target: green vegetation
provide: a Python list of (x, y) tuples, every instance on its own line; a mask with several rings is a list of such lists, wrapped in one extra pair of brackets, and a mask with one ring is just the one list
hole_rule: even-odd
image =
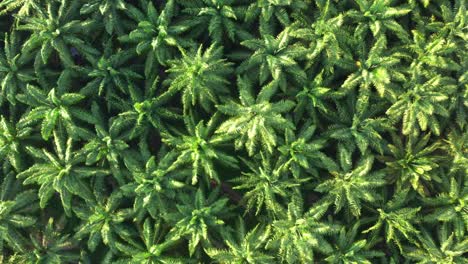
[(468, 264), (468, 22), (467, 1), (460, 0), (2, 0), (0, 10), (0, 264), (69, 264), (268, 263), (371, 263), (394, 264), (421, 263)]

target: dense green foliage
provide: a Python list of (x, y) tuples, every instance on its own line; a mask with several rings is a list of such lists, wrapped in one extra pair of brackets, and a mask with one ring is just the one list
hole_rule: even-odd
[(0, 263), (22, 264), (97, 263), (234, 263), (430, 263), (457, 264), (468, 263), (468, 45), (467, 1), (461, 0), (13, 0), (0, 0), (0, 225)]

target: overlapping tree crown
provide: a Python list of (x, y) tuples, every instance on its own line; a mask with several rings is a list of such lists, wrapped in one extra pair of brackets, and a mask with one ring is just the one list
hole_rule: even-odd
[(417, 263), (468, 263), (468, 40), (466, 0), (30, 0), (4, 0), (0, 2), (0, 212), (0, 263), (13, 263)]

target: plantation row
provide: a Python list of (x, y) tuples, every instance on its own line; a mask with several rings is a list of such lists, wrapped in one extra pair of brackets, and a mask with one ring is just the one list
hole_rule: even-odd
[(443, 263), (466, 264), (468, 248), (468, 41), (466, 1), (460, 0), (148, 0), (4, 0), (0, 2), (0, 116), (0, 263), (136, 263)]

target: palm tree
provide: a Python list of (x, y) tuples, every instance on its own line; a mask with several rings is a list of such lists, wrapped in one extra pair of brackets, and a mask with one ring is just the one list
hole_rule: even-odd
[(98, 55), (91, 61), (92, 66), (88, 68), (84, 68), (84, 70), (90, 79), (86, 85), (80, 90), (80, 93), (89, 96), (104, 96), (108, 102), (109, 101), (118, 96), (120, 91), (121, 94), (129, 94), (129, 86), (133, 83), (144, 78), (140, 74), (134, 71), (133, 67), (127, 67), (128, 63), (135, 55), (135, 50), (123, 50), (115, 51), (112, 44), (112, 39), (110, 39), (104, 43), (104, 49), (103, 53)]
[(229, 214), (229, 210), (227, 206), (228, 199), (224, 198), (218, 198), (218, 191), (213, 191), (207, 198), (199, 187), (195, 194), (182, 193), (179, 195), (180, 201), (176, 206), (176, 211), (172, 213), (168, 213), (163, 216), (168, 222), (172, 224), (172, 228), (169, 232), (168, 239), (177, 239), (187, 237), (189, 241), (188, 246), (190, 257), (194, 254), (201, 242), (204, 248), (211, 246), (213, 237), (220, 234), (224, 226), (224, 220)]
[(210, 183), (210, 180), (214, 180), (219, 183), (220, 179), (215, 167), (215, 161), (231, 168), (238, 168), (238, 160), (221, 149), (232, 137), (227, 134), (214, 134), (215, 127), (220, 116), (215, 114), (206, 125), (201, 120), (196, 126), (193, 118), (186, 118), (185, 122), (188, 133), (188, 135), (177, 130), (175, 137), (169, 133), (162, 134), (162, 141), (172, 148), (174, 153), (177, 153), (177, 158), (174, 162), (168, 169), (169, 171), (174, 170), (185, 165), (189, 165), (192, 169), (192, 176), (191, 183), (196, 184), (202, 175), (207, 175), (206, 183)]
[(115, 34), (122, 35), (129, 26), (123, 14), (126, 10), (134, 8), (130, 4), (123, 0), (91, 0), (82, 5), (79, 11), (81, 15), (91, 15), (94, 19), (100, 23), (103, 23), (105, 31), (110, 35)]
[(358, 6), (358, 10), (352, 9), (344, 14), (358, 24), (355, 30), (355, 34), (366, 34), (370, 30), (375, 38), (376, 37), (383, 35), (389, 31), (394, 34), (404, 42), (408, 42), (409, 40), (407, 32), (395, 19), (398, 17), (405, 16), (413, 10), (409, 6), (403, 5), (396, 7), (389, 6), (393, 1), (383, 0), (370, 1), (368, 0), (354, 0)]
[(182, 180), (186, 177), (190, 175), (190, 171), (186, 170), (182, 170), (170, 171), (169, 168), (176, 158), (176, 153), (160, 153), (158, 161), (155, 156), (146, 157), (146, 155), (126, 155), (124, 158), (127, 169), (131, 172), (132, 181), (120, 187), (124, 195), (134, 197), (133, 208), (136, 214), (137, 219), (143, 218), (147, 212), (155, 219), (159, 217), (162, 213), (167, 213), (169, 208), (168, 204), (174, 201), (179, 192), (185, 185)]
[(76, 263), (80, 258), (78, 247), (78, 241), (70, 236), (70, 234), (64, 233), (65, 221), (63, 216), (57, 223), (54, 223), (54, 218), (50, 218), (41, 231), (35, 230), (30, 233), (30, 243), (29, 248), (16, 253), (9, 258), (7, 263), (34, 263), (69, 264)]
[(109, 102), (111, 107), (116, 109), (120, 112), (113, 123), (113, 127), (116, 133), (125, 135), (125, 138), (132, 139), (139, 137), (146, 138), (155, 130), (159, 132), (167, 130), (166, 120), (177, 120), (182, 118), (178, 109), (166, 105), (172, 95), (172, 91), (168, 91), (158, 94), (158, 78), (152, 78), (147, 80), (144, 87), (141, 89), (132, 84), (127, 87), (129, 92), (129, 98), (124, 98), (120, 97), (114, 98)]
[(346, 79), (341, 86), (341, 88), (345, 93), (351, 91), (358, 85), (360, 89), (360, 97), (368, 97), (369, 90), (373, 87), (376, 89), (380, 97), (387, 95), (393, 98), (396, 97), (393, 81), (398, 81), (402, 82), (407, 81), (401, 67), (393, 67), (400, 64), (400, 57), (405, 56), (396, 52), (388, 51), (387, 46), (387, 39), (383, 36), (381, 36), (373, 43), (371, 48), (365, 47), (365, 42), (356, 40), (356, 45), (358, 45), (357, 54), (355, 55), (356, 59), (348, 56), (339, 61), (345, 66), (349, 65), (349, 68), (353, 71)]
[(168, 93), (172, 93), (182, 91), (182, 101), (185, 113), (187, 111), (197, 103), (200, 104), (205, 111), (209, 112), (212, 104), (217, 104), (221, 95), (227, 95), (229, 91), (228, 86), (229, 82), (226, 78), (233, 72), (232, 67), (232, 63), (227, 62), (223, 57), (223, 53), (222, 47), (212, 45), (203, 52), (201, 44), (197, 51), (189, 51), (191, 52), (182, 51), (182, 58), (170, 61), (169, 63), (170, 67), (167, 71), (170, 76), (165, 80), (164, 84), (169, 83), (169, 88)]
[(342, 227), (339, 233), (338, 237), (335, 238), (335, 243), (333, 246), (333, 251), (324, 259), (328, 263), (339, 264), (356, 263), (369, 264), (373, 263), (371, 259), (384, 256), (383, 252), (368, 249), (367, 240), (365, 239), (355, 240), (358, 233), (358, 229), (360, 225), (360, 222), (357, 222), (350, 228), (347, 231), (345, 227)]
[(35, 12), (33, 16), (24, 16), (19, 18), (21, 24), (16, 28), (19, 30), (31, 31), (32, 35), (24, 42), (22, 51), (28, 53), (39, 48), (41, 51), (36, 53), (45, 65), (48, 61), (51, 54), (54, 49), (58, 54), (65, 67), (69, 67), (75, 65), (70, 51), (70, 47), (74, 47), (84, 56), (90, 61), (100, 53), (97, 50), (88, 44), (82, 38), (82, 32), (92, 31), (97, 25), (91, 20), (82, 21), (74, 19), (79, 12), (78, 9), (80, 3), (75, 1), (70, 2), (64, 1), (58, 5), (57, 2), (49, 2), (47, 5), (47, 10), (42, 10), (39, 12)]
[(410, 135), (410, 133), (418, 133), (418, 131), (425, 131), (429, 128), (435, 135), (440, 135), (441, 131), (440, 125), (437, 116), (447, 118), (450, 114), (447, 110), (444, 103), (449, 99), (449, 95), (455, 91), (454, 80), (448, 77), (444, 77), (437, 75), (423, 83), (421, 83), (415, 80), (411, 80), (405, 84), (406, 90), (398, 96), (391, 107), (387, 109), (386, 114), (394, 121), (398, 121), (402, 119), (402, 133), (405, 135)]
[(91, 200), (74, 207), (73, 210), (77, 217), (82, 220), (74, 236), (76, 239), (81, 240), (88, 236), (87, 247), (93, 253), (101, 243), (115, 250), (117, 249), (117, 244), (120, 240), (127, 241), (131, 240), (133, 234), (124, 222), (126, 220), (132, 217), (134, 212), (131, 208), (122, 208), (123, 195), (120, 191), (116, 191), (107, 197), (103, 193), (98, 196), (93, 196)]
[(232, 180), (236, 185), (232, 188), (237, 189), (246, 189), (247, 191), (242, 198), (247, 202), (247, 211), (251, 210), (254, 206), (256, 210), (255, 214), (258, 215), (264, 206), (270, 217), (279, 216), (283, 215), (285, 210), (282, 206), (280, 200), (287, 199), (291, 191), (295, 191), (302, 183), (308, 181), (310, 178), (292, 178), (288, 177), (288, 173), (281, 169), (279, 160), (277, 160), (275, 164), (270, 157), (261, 153), (261, 163), (259, 164), (242, 159), (251, 171), (249, 172), (243, 172), (241, 176)]
[(244, 73), (248, 71), (254, 76), (258, 76), (259, 80), (259, 85), (264, 85), (267, 80), (272, 76), (273, 83), (277, 83), (282, 90), (286, 92), (287, 86), (287, 81), (294, 81), (300, 85), (304, 85), (307, 79), (306, 74), (297, 61), (305, 55), (306, 51), (303, 46), (296, 44), (290, 44), (290, 28), (287, 28), (275, 37), (271, 35), (262, 35), (262, 39), (251, 39), (241, 42), (242, 45), (253, 51), (253, 54), (241, 63), (237, 69), (237, 73)]
[(190, 30), (190, 34), (197, 37), (207, 31), (213, 42), (222, 43), (224, 39), (223, 36), (227, 36), (229, 40), (234, 41), (238, 39), (243, 40), (251, 38), (251, 34), (237, 24), (239, 22), (243, 20), (243, 15), (245, 11), (245, 6), (233, 0), (179, 0), (178, 2), (183, 6), (182, 13), (188, 14), (188, 17), (182, 22), (176, 24), (176, 26), (181, 32)]
[(33, 129), (29, 127), (24, 127), (17, 124), (15, 125), (7, 120), (4, 116), (0, 116), (0, 160), (8, 161), (17, 171), (22, 171), (24, 164), (22, 157), (25, 149), (25, 140), (31, 138)]
[(177, 31), (177, 27), (172, 23), (175, 16), (175, 0), (169, 0), (159, 14), (152, 1), (143, 1), (142, 10), (136, 9), (132, 12), (135, 20), (138, 22), (137, 28), (131, 31), (128, 35), (120, 36), (119, 40), (124, 43), (129, 42), (136, 43), (136, 52), (140, 55), (146, 55), (144, 75), (148, 77), (153, 74), (158, 63), (162, 65), (167, 65), (167, 62), (174, 57), (179, 47), (186, 48), (193, 46), (190, 41), (180, 36)]
[(384, 179), (385, 173), (381, 170), (371, 172), (374, 159), (374, 157), (369, 154), (364, 155), (353, 170), (352, 165), (351, 156), (346, 154), (345, 149), (340, 149), (339, 152), (344, 152), (339, 155), (341, 166), (340, 170), (331, 172), (332, 178), (326, 180), (320, 183), (314, 190), (325, 194), (321, 201), (321, 202), (330, 205), (332, 202), (335, 206), (335, 213), (338, 213), (346, 205), (346, 209), (350, 211), (354, 216), (359, 217), (361, 212), (361, 202), (373, 203), (383, 198), (373, 190), (386, 184)]
[(317, 10), (313, 16), (301, 15), (296, 22), (291, 25), (291, 36), (303, 40), (307, 46), (306, 63), (306, 69), (314, 65), (319, 64), (323, 67), (325, 72), (333, 74), (335, 65), (339, 65), (340, 59), (349, 55), (349, 44), (351, 37), (343, 27), (344, 19), (343, 14), (338, 14), (333, 2), (329, 0), (323, 1), (314, 1), (317, 6)]
[(323, 135), (338, 141), (340, 146), (341, 145), (353, 153), (357, 146), (362, 155), (370, 148), (382, 154), (386, 141), (382, 135), (386, 132), (394, 130), (394, 128), (387, 118), (379, 116), (383, 109), (384, 105), (378, 105), (361, 100), (356, 98), (354, 93), (348, 96), (345, 100), (335, 101), (337, 112), (331, 111), (324, 114), (327, 119), (333, 123)]
[(466, 237), (456, 238), (445, 223), (444, 225), (437, 229), (437, 240), (435, 240), (429, 231), (425, 228), (421, 228), (422, 234), (420, 239), (423, 247), (417, 248), (410, 246), (406, 248), (404, 256), (413, 261), (417, 261), (417, 263), (433, 264), (437, 263), (458, 264), (466, 264), (468, 262), (465, 256), (468, 251), (468, 239)]
[(281, 154), (282, 165), (280, 166), (285, 169), (290, 170), (295, 178), (299, 178), (302, 172), (306, 172), (314, 176), (318, 177), (318, 168), (324, 168), (330, 171), (338, 170), (337, 164), (321, 150), (327, 145), (327, 139), (321, 136), (313, 136), (316, 130), (316, 126), (311, 124), (311, 122), (308, 122), (299, 130), (297, 136), (291, 129), (287, 129), (285, 135), (285, 141), (283, 145), (278, 148), (278, 149)]
[(453, 232), (457, 238), (461, 238), (465, 237), (468, 229), (468, 179), (459, 176), (458, 178), (456, 174), (450, 174), (445, 176), (441, 185), (441, 192), (435, 197), (425, 197), (423, 201), (425, 205), (432, 209), (430, 213), (426, 214), (424, 220), (434, 223), (435, 222), (442, 222), (453, 226)]
[(269, 229), (266, 230), (259, 225), (256, 226), (248, 232), (246, 230), (245, 223), (242, 218), (238, 218), (234, 236), (229, 232), (224, 232), (223, 235), (224, 241), (228, 248), (224, 249), (211, 248), (205, 249), (206, 253), (217, 263), (227, 263), (266, 264), (271, 263), (275, 258), (262, 250), (265, 243), (269, 236)]
[(14, 31), (9, 35), (5, 33), (3, 52), (0, 52), (0, 78), (2, 81), (0, 84), (0, 104), (1, 106), (6, 99), (12, 106), (16, 105), (16, 94), (24, 90), (26, 86), (25, 84), (36, 79), (32, 69), (28, 67), (28, 65), (33, 57), (29, 54), (25, 54), (19, 51), (18, 47), (20, 46), (19, 41), (18, 34)]
[(76, 125), (74, 120), (80, 120), (92, 124), (96, 123), (94, 117), (90, 114), (85, 112), (80, 108), (75, 106), (85, 99), (84, 95), (77, 93), (66, 93), (62, 91), (66, 88), (59, 86), (48, 91), (39, 88), (32, 85), (27, 85), (25, 94), (18, 95), (17, 99), (21, 102), (32, 107), (30, 111), (25, 113), (18, 123), (21, 127), (30, 126), (36, 122), (41, 121), (40, 129), (41, 135), (44, 140), (48, 140), (55, 128), (64, 128), (71, 135), (75, 138), (83, 137), (85, 138), (92, 134), (86, 129)]
[(222, 113), (232, 117), (227, 120), (217, 129), (216, 133), (222, 133), (236, 136), (235, 143), (236, 150), (244, 146), (251, 157), (259, 145), (264, 149), (271, 153), (278, 142), (277, 132), (284, 132), (286, 128), (294, 129), (293, 123), (281, 115), (294, 107), (294, 102), (287, 100), (276, 102), (269, 102), (277, 90), (275, 86), (270, 85), (263, 87), (255, 99), (253, 95), (252, 84), (248, 78), (238, 76), (238, 85), (240, 97), (240, 103), (229, 101), (226, 104), (217, 106), (218, 110)]
[(296, 91), (296, 106), (294, 110), (295, 115), (294, 119), (297, 124), (302, 117), (310, 116), (314, 121), (318, 127), (323, 127), (320, 123), (319, 116), (320, 113), (328, 113), (331, 108), (329, 103), (329, 99), (337, 99), (343, 95), (338, 91), (333, 91), (331, 87), (330, 87), (333, 81), (333, 79), (329, 77), (324, 77), (324, 71), (322, 70), (310, 81), (302, 87), (302, 90)]
[(124, 184), (125, 180), (122, 171), (121, 161), (128, 153), (129, 146), (125, 140), (125, 134), (119, 134), (115, 128), (118, 124), (118, 120), (114, 119), (109, 120), (107, 125), (104, 121), (104, 118), (98, 109), (97, 104), (93, 103), (92, 108), (92, 113), (96, 120), (95, 129), (96, 132), (94, 137), (88, 139), (88, 142), (83, 147), (81, 151), (86, 157), (85, 164), (89, 166), (95, 164), (101, 167), (109, 168), (114, 178), (118, 181), (119, 185)]
[(188, 258), (173, 256), (169, 255), (171, 248), (179, 241), (175, 240), (164, 240), (162, 224), (160, 220), (154, 221), (150, 218), (146, 218), (141, 226), (138, 224), (139, 237), (143, 244), (141, 242), (137, 244), (132, 244), (116, 242), (116, 248), (125, 256), (118, 259), (113, 263), (120, 264), (164, 264), (168, 263), (179, 264), (192, 263), (192, 261)]
[(70, 217), (73, 196), (78, 196), (86, 200), (94, 199), (91, 188), (85, 179), (94, 176), (103, 176), (108, 174), (107, 169), (89, 167), (84, 165), (85, 157), (73, 151), (72, 140), (70, 137), (65, 142), (64, 133), (53, 131), (54, 139), (53, 141), (54, 145), (55, 155), (51, 153), (46, 149), (40, 149), (30, 146), (26, 147), (31, 156), (36, 159), (36, 163), (27, 169), (18, 174), (16, 178), (23, 179), (25, 185), (34, 183), (39, 185), (40, 208), (44, 208), (55, 193), (60, 194), (61, 202), (66, 214)]
[(408, 202), (411, 198), (408, 194), (410, 189), (405, 189), (393, 195), (392, 199), (383, 204), (375, 212), (377, 216), (372, 218), (374, 225), (362, 232), (365, 233), (370, 233), (372, 241), (376, 241), (383, 235), (387, 244), (391, 242), (395, 243), (401, 252), (403, 251), (403, 244), (404, 240), (410, 241), (412, 243), (417, 244), (417, 239), (420, 232), (417, 230), (420, 228), (413, 226), (420, 221), (418, 214), (422, 207), (407, 207)]
[(250, 4), (247, 9), (245, 15), (245, 21), (252, 23), (258, 21), (259, 25), (259, 30), (262, 35), (273, 34), (277, 26), (286, 27), (291, 24), (291, 18), (290, 14), (297, 14), (301, 11), (307, 8), (307, 3), (302, 0), (258, 0)]
[(38, 220), (31, 214), (38, 210), (37, 195), (36, 190), (26, 190), (21, 187), (21, 183), (15, 179), (15, 174), (11, 171), (7, 171), (5, 170), (2, 176), (0, 191), (0, 205), (1, 209), (0, 216), (0, 251), (3, 251), (6, 246), (17, 252), (26, 250), (28, 242), (23, 233), (24, 229), (33, 226)]
[(392, 182), (396, 181), (396, 188), (397, 192), (403, 190), (409, 183), (413, 189), (423, 196), (428, 195), (428, 188), (433, 180), (439, 183), (443, 180), (436, 173), (435, 169), (439, 167), (438, 163), (441, 157), (433, 152), (440, 148), (440, 142), (429, 144), (430, 138), (430, 134), (426, 134), (420, 137), (414, 136), (409, 136), (404, 144), (402, 139), (392, 133), (393, 143), (388, 145), (389, 155), (384, 156), (382, 159), (385, 163), (387, 167), (386, 169), (392, 177)]
[(287, 263), (314, 263), (314, 250), (325, 255), (329, 254), (334, 250), (325, 237), (336, 234), (340, 230), (339, 226), (330, 222), (321, 220), (321, 217), (326, 213), (328, 206), (325, 204), (314, 204), (316, 205), (304, 213), (303, 201), (300, 195), (293, 195), (293, 197), (288, 205), (288, 211), (286, 215), (278, 219), (273, 221), (271, 225), (272, 233), (271, 237), (268, 241), (266, 247), (270, 249), (277, 249), (281, 260)]

